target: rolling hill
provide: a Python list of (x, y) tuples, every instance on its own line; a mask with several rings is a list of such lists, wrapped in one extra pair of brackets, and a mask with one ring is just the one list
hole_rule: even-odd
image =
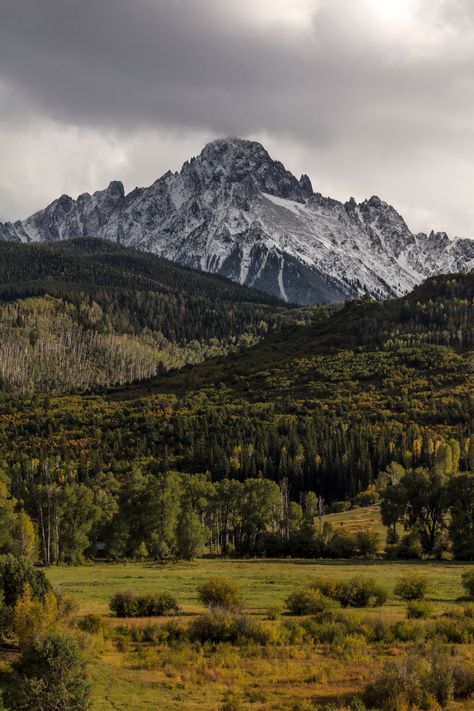
[(226, 279), (189, 270), (158, 257), (93, 238), (46, 244), (23, 244), (0, 242), (0, 378), (4, 389), (20, 392), (61, 392), (101, 387), (152, 377), (160, 367), (175, 368), (249, 345), (287, 323), (311, 317), (309, 313), (298, 312), (271, 296), (237, 285)]

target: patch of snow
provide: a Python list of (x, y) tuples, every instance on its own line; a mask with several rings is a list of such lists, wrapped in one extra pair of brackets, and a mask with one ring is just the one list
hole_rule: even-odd
[(288, 298), (284, 287), (283, 278), (284, 261), (284, 257), (282, 256), (280, 260), (280, 268), (278, 276), (278, 283), (280, 291), (282, 297), (285, 302), (288, 302)]
[(359, 219), (359, 220), (364, 227), (366, 226), (365, 220), (360, 209), (360, 207), (358, 204), (357, 207), (356, 206), (355, 211)]
[(425, 277), (421, 274), (415, 270), (408, 264), (407, 253), (401, 252), (397, 259), (398, 264), (404, 269), (410, 273), (417, 282), (422, 282)]
[(169, 187), (169, 195), (173, 203), (176, 210), (179, 210), (186, 201), (188, 197), (185, 190), (181, 180), (173, 180)]
[(266, 193), (262, 192), (261, 194), (267, 199), (271, 201), (275, 205), (285, 208), (299, 217), (301, 217), (301, 211), (305, 211), (306, 206), (296, 201), (290, 200), (291, 199), (282, 198)]

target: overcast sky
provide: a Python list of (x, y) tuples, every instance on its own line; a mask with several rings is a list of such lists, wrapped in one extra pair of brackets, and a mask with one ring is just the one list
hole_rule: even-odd
[(295, 174), (309, 173), (316, 191), (344, 200), (353, 195), (358, 201), (375, 193), (398, 208), (414, 231), (438, 229), (453, 235), (474, 236), (474, 0), (0, 0), (0, 220), (23, 218), (65, 192), (73, 196), (104, 187), (112, 179), (122, 179), (127, 190), (151, 183), (168, 169), (176, 170), (211, 138), (232, 135), (259, 140)]

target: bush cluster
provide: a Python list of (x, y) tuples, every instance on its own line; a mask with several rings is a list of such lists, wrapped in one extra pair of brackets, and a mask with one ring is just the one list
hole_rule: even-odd
[(435, 708), (439, 706), (445, 709), (453, 698), (468, 698), (474, 691), (474, 666), (469, 662), (458, 657), (453, 657), (436, 646), (423, 655), (411, 654), (387, 664), (378, 678), (366, 687), (363, 698), (367, 706), (385, 711), (398, 711), (403, 708)]
[(463, 614), (452, 618), (447, 617), (426, 621), (419, 619), (406, 619), (392, 623), (380, 617), (347, 615), (341, 609), (328, 609), (322, 612), (306, 617), (300, 622), (293, 620), (286, 620), (282, 627), (282, 637), (287, 644), (294, 645), (301, 644), (305, 639), (318, 644), (331, 644), (341, 641), (344, 637), (354, 635), (364, 637), (367, 642), (390, 644), (394, 642), (408, 643), (429, 641), (439, 644), (466, 644), (474, 642), (474, 620)]
[(13, 665), (13, 672), (9, 680), (3, 697), (7, 708), (17, 711), (64, 709), (71, 711), (84, 711), (90, 708), (90, 689), (84, 673), (84, 667), (77, 644), (73, 639), (61, 634), (50, 634), (42, 638), (35, 638), (24, 648), (20, 657)]
[(194, 619), (188, 629), (189, 640), (204, 643), (209, 642), (216, 643), (227, 642), (236, 644), (250, 641), (264, 645), (277, 640), (272, 637), (274, 631), (271, 627), (267, 627), (243, 614), (223, 608), (214, 607), (205, 614)]
[(291, 614), (298, 615), (313, 615), (339, 606), (337, 601), (322, 594), (320, 590), (312, 587), (291, 593), (286, 601), (286, 607)]
[(474, 572), (469, 571), (462, 574), (462, 585), (469, 597), (474, 598)]
[(3, 602), (7, 607), (13, 607), (25, 591), (27, 585), (32, 597), (39, 600), (44, 600), (46, 594), (51, 591), (51, 586), (44, 572), (35, 568), (31, 561), (25, 558), (19, 557), (12, 554), (0, 555), (0, 591)]
[(428, 589), (428, 580), (424, 576), (417, 574), (410, 574), (400, 579), (394, 589), (394, 594), (406, 601), (420, 601), (424, 600)]
[(98, 614), (90, 613), (81, 618), (78, 623), (78, 626), (80, 630), (89, 634), (103, 634), (105, 637), (108, 633), (108, 629), (107, 624), (103, 617)]
[(350, 501), (335, 501), (330, 505), (329, 509), (329, 513), (333, 514), (346, 512), (351, 509), (352, 505)]
[(201, 602), (205, 605), (211, 608), (218, 607), (229, 610), (241, 608), (243, 600), (243, 595), (239, 586), (223, 578), (218, 577), (214, 577), (203, 583), (198, 586), (198, 595)]
[(355, 505), (362, 507), (367, 507), (376, 504), (380, 501), (380, 495), (374, 485), (370, 485), (366, 490), (359, 493), (355, 498)]
[(116, 593), (111, 599), (109, 604), (111, 609), (117, 617), (127, 618), (134, 617), (145, 617), (160, 616), (178, 614), (180, 610), (178, 603), (175, 597), (169, 593), (165, 592), (139, 595), (129, 591)]
[(359, 608), (383, 606), (387, 600), (388, 595), (385, 589), (377, 584), (375, 580), (371, 578), (354, 577), (344, 581), (334, 580), (320, 580), (312, 582), (309, 587), (310, 589), (317, 590), (324, 596), (336, 601), (343, 607), (352, 607)]
[(423, 601), (417, 600), (413, 600), (408, 603), (407, 608), (407, 619), (426, 619), (430, 617), (432, 612), (432, 609), (430, 605)]

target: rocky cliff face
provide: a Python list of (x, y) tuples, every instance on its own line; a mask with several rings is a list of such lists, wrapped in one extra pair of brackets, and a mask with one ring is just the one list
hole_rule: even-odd
[(186, 266), (224, 275), (239, 283), (258, 288), (289, 301), (302, 304), (330, 301), (369, 293), (378, 298), (402, 295), (429, 275), (455, 271), (468, 271), (474, 267), (474, 240), (465, 239), (449, 240), (445, 233), (413, 234), (395, 209), (375, 196), (359, 204), (352, 199), (344, 204), (313, 192), (309, 178), (304, 175), (298, 180), (279, 161), (274, 161), (259, 143), (237, 139), (220, 139), (207, 145), (199, 156), (185, 163), (179, 173), (168, 172), (149, 187), (136, 189), (125, 195), (122, 183), (113, 181), (105, 190), (92, 194), (84, 193), (75, 200), (65, 195), (24, 221), (0, 225), (0, 239), (23, 241), (58, 240), (83, 236), (101, 237), (158, 254)]

